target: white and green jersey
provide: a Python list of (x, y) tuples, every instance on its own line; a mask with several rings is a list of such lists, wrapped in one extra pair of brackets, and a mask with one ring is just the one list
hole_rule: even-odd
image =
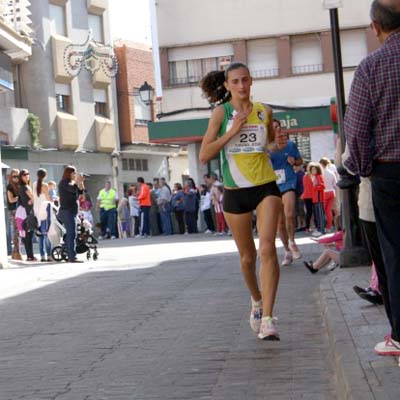
[[(254, 103), (252, 112), (248, 117), (246, 123), (238, 134), (233, 137), (224, 147), (221, 152), (222, 173), (225, 187), (234, 188), (241, 188), (252, 187), (262, 185), (276, 180), (276, 176), (273, 169), (269, 156), (266, 151), (266, 147), (268, 143), (267, 134), (268, 130), (269, 118), (268, 114), (264, 106), (260, 103)], [(225, 115), (220, 129), (219, 136), (222, 136), (231, 129), (236, 112), (230, 103), (223, 104), (225, 111)]]

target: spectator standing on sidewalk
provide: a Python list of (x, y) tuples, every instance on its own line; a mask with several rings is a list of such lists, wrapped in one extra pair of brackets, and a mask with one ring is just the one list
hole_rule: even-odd
[(280, 217), (278, 232), (285, 249), (285, 255), (282, 264), (284, 266), (290, 265), (294, 260), (301, 258), (301, 254), (295, 242), (296, 195), (295, 191), (297, 182), (296, 174), (293, 168), (296, 165), (302, 165), (303, 161), (295, 143), (289, 140), (286, 132), (282, 132), (280, 121), (275, 119), (273, 123), (275, 138), (278, 150), (271, 155), (271, 160), (277, 179), (277, 183), (282, 196), (283, 208)]
[(59, 194), (60, 208), (58, 213), (58, 217), (66, 229), (66, 237), (65, 241), (68, 257), (68, 262), (77, 263), (82, 262), (77, 259), (76, 252), (76, 233), (77, 223), (76, 219), (78, 212), (78, 197), (84, 192), (84, 176), (80, 174), (77, 174), (75, 166), (67, 166), (64, 171), (62, 178), (59, 184)]
[(383, 286), (387, 280), (387, 289), (390, 312), (389, 319), (392, 330), (391, 335), (376, 345), (375, 350), (380, 355), (400, 355), (400, 247), (398, 241), (400, 234), (400, 78), (400, 0), (373, 0), (370, 12), (372, 29), (382, 45), (379, 49), (366, 57), (359, 65), (354, 76), (345, 117), (345, 133), (350, 157), (343, 163), (349, 171), (362, 177), (370, 177), (372, 185), (372, 193), (378, 237), (384, 261), (384, 270), (376, 263), (379, 282), (384, 293)]
[(211, 196), (208, 188), (206, 184), (202, 184), (201, 187), (201, 193), (200, 208), (203, 214), (204, 220), (206, 224), (207, 228), (205, 232), (207, 234), (214, 233), (215, 229), (214, 224), (212, 217), (211, 210), (212, 206), (211, 201)]
[(160, 213), (162, 228), (163, 235), (172, 235), (171, 207), (171, 190), (169, 186), (166, 182), (165, 178), (161, 178), (160, 183), (160, 190), (158, 200), (158, 204)]
[(140, 207), (141, 237), (145, 238), (150, 235), (150, 217), (151, 199), (151, 195), (149, 186), (144, 181), (143, 177), (137, 177), (138, 189), (138, 193), (137, 198), (139, 202)]
[(24, 230), (24, 234), (23, 241), (25, 248), (27, 257), (27, 261), (37, 261), (34, 255), (33, 250), (33, 241), (34, 229), (27, 224), (30, 213), (33, 215), (33, 202), (34, 200), (32, 191), (30, 187), (30, 174), (28, 170), (22, 169), (19, 173), (19, 191), (18, 195), (19, 201), (19, 205), (25, 209), (26, 216), (25, 220), (23, 224)]
[(223, 201), (224, 191), (222, 183), (221, 185), (217, 187), (218, 192), (217, 193), (217, 198), (215, 203), (214, 204), (217, 222), (217, 227), (215, 235), (218, 236), (222, 236), (225, 234), (226, 230), (226, 224), (223, 211)]
[(336, 184), (337, 182), (335, 174), (329, 170), (329, 161), (325, 158), (321, 158), (320, 162), (319, 162), (322, 167), (325, 186), (324, 195), (324, 209), (326, 220), (326, 228), (329, 232), (332, 228), (333, 214), (332, 210), (336, 195)]
[(322, 167), (317, 163), (312, 163), (310, 167), (311, 178), (313, 186), (312, 190), (313, 212), (315, 216), (316, 222), (316, 230), (312, 235), (317, 237), (323, 235), (326, 231), (325, 227), (326, 223), (324, 208), (325, 192), (325, 184), (322, 172)]
[[(260, 339), (271, 340), (279, 340), (273, 309), (279, 280), (279, 267), (275, 244), (279, 213), (282, 207), (281, 196), (267, 150), (271, 150), (274, 137), (271, 108), (260, 103), (252, 103), (250, 99), (252, 80), (248, 67), (241, 63), (233, 63), (224, 71), (213, 71), (206, 75), (201, 82), (202, 91), (211, 103), (219, 105), (213, 110), (201, 147), (199, 158), (203, 165), (220, 154), (222, 161), (224, 188), (224, 214), (240, 254), (240, 261), (243, 275), (251, 295), (251, 304), (250, 323), (251, 329), (257, 333)], [(252, 225), (254, 209), (257, 211), (257, 219), (259, 239), (259, 254), (261, 263), (260, 274), (260, 287), (257, 279), (256, 270), (257, 253), (254, 242)]]
[(16, 223), (16, 213), (18, 201), (19, 185), (19, 169), (12, 169), (8, 179), (8, 183), (6, 188), (7, 194), (7, 208), (9, 215), (10, 220), (12, 224), (13, 232), (13, 247), (12, 254), (11, 258), (15, 260), (23, 260), (19, 251), (19, 238), (18, 229)]
[(111, 188), (111, 182), (106, 180), (105, 186), (99, 193), (97, 199), (97, 204), (96, 208), (100, 210), (101, 236), (102, 239), (106, 239), (108, 231), (112, 239), (116, 239), (117, 210), (118, 197), (118, 193), (115, 189)]
[(312, 200), (313, 186), (310, 170), (311, 163), (308, 163), (306, 173), (303, 178), (303, 193), (301, 197), (303, 199), (306, 210), (306, 232), (310, 232), (311, 223), (311, 219), (313, 215), (314, 215), (314, 225), (316, 225), (315, 215), (313, 213), (313, 204)]
[(140, 221), (139, 217), (140, 211), (140, 206), (137, 197), (137, 186), (135, 185), (131, 185), (128, 191), (128, 201), (130, 210), (131, 224), (131, 236), (134, 237), (139, 237), (140, 235)]
[(294, 166), (294, 168), (296, 175), (297, 182), (296, 183), (296, 222), (296, 231), (305, 231), (305, 211), (304, 202), (302, 198), (302, 195), (304, 191), (303, 181), (305, 174), (303, 165), (298, 166)]
[(175, 183), (174, 186), (173, 194), (171, 202), (173, 211), (175, 214), (176, 219), (178, 226), (179, 234), (184, 234), (185, 232), (184, 212), (185, 208), (185, 195), (183, 191), (182, 185), (179, 183)]
[(49, 193), (48, 186), (44, 179), (47, 177), (47, 171), (41, 167), (37, 172), (37, 180), (33, 185), (34, 213), (38, 222), (38, 227), (37, 234), (39, 242), (39, 247), (41, 259), (42, 262), (53, 261), (51, 254), (52, 247), (48, 235), (51, 222), (51, 198)]
[(197, 207), (197, 194), (196, 190), (191, 181), (187, 180), (184, 189), (184, 211), (186, 227), (189, 234), (198, 233), (196, 213)]

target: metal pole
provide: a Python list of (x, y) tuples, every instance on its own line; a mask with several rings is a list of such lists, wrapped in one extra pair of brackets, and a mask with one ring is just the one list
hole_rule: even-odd
[[(364, 248), (357, 243), (356, 235), (357, 233), (358, 215), (355, 192), (357, 184), (348, 189), (341, 189), (342, 197), (342, 222), (345, 233), (344, 238), (344, 244), (340, 259), (340, 263), (342, 267), (346, 267), (362, 265), (366, 265), (370, 260), (368, 253)], [(345, 112), (345, 94), (343, 76), (343, 70), (341, 49), (339, 20), (337, 7), (329, 10), (330, 14), (331, 31), (334, 61), (337, 109), (338, 127), (338, 132), (340, 141), (342, 155), (345, 149), (344, 118)], [(339, 172), (343, 171), (343, 165), (340, 167)]]

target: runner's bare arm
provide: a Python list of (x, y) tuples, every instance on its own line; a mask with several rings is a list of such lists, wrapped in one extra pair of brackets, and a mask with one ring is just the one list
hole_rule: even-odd
[(219, 106), (212, 113), (207, 130), (204, 136), (200, 150), (199, 159), (202, 164), (206, 164), (210, 160), (217, 156), (220, 151), (241, 129), (247, 120), (247, 113), (239, 113), (235, 115), (232, 128), (217, 140), (217, 136), (221, 126), (225, 113), (224, 107)]

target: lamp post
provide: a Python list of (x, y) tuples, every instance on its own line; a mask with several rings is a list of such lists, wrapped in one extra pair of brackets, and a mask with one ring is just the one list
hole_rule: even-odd
[[(342, 222), (345, 233), (344, 238), (344, 245), (340, 257), (340, 263), (342, 267), (350, 267), (354, 266), (365, 265), (371, 261), (368, 253), (365, 248), (361, 246), (360, 233), (358, 227), (358, 212), (356, 190), (359, 180), (356, 178), (351, 177), (343, 167), (340, 159), (340, 164), (338, 171), (341, 176), (341, 181), (346, 183), (345, 188), (339, 180), (338, 186), (341, 187), (342, 195)], [(329, 9), (333, 52), (335, 79), (337, 108), (338, 134), (340, 139), (341, 153), (343, 155), (345, 148), (344, 118), (345, 110), (345, 94), (343, 76), (343, 71), (341, 49), (338, 7), (343, 7), (343, 0), (322, 0), (324, 9)]]
[(143, 103), (144, 103), (147, 105), (151, 105), (152, 102), (154, 97), (154, 89), (151, 85), (150, 86), (146, 80), (143, 85), (139, 88), (139, 95)]

